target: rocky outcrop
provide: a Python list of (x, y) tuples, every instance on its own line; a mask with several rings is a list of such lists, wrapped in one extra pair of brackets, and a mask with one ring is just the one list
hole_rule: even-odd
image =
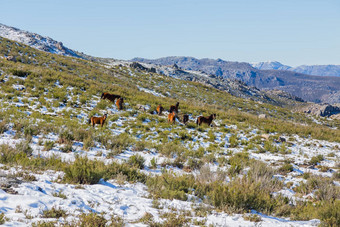
[(340, 107), (336, 105), (324, 104), (313, 104), (303, 108), (302, 111), (305, 113), (307, 113), (324, 117), (328, 117), (338, 115), (340, 114)]

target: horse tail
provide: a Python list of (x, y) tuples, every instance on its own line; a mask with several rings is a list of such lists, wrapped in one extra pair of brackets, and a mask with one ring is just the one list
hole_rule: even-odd
[(101, 98), (102, 99), (103, 99), (104, 93), (102, 93)]
[(88, 124), (91, 124), (91, 116), (88, 120)]

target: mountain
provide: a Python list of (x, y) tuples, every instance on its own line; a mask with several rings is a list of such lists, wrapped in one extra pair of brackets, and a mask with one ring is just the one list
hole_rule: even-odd
[(221, 59), (198, 59), (191, 57), (166, 57), (152, 60), (149, 59), (135, 58), (131, 61), (135, 61), (163, 65), (172, 65), (176, 64), (179, 68), (204, 72), (210, 75), (214, 75), (221, 79), (233, 79), (240, 80), (249, 86), (253, 86), (263, 90), (273, 89), (282, 90), (290, 93), (307, 101), (319, 103), (325, 102), (328, 103), (340, 103), (340, 77), (318, 76), (308, 75), (286, 70), (261, 70), (253, 67), (249, 63), (225, 61)]
[(51, 53), (53, 53), (61, 55), (82, 58), (77, 52), (70, 49), (64, 46), (62, 42), (59, 42), (48, 37), (42, 36), (38, 34), (26, 31), (21, 30), (13, 27), (7, 26), (3, 24), (0, 23), (0, 36), (15, 41), (25, 44), (39, 50)]
[(296, 72), (304, 74), (320, 76), (336, 76), (340, 77), (340, 65), (303, 65), (295, 67), (291, 67), (286, 65), (281, 64), (280, 62), (274, 61), (270, 61), (266, 62), (250, 63), (255, 68), (263, 70), (273, 70), (271, 69), (278, 70), (287, 70)]
[(233, 79), (227, 78), (221, 78), (214, 75), (210, 75), (200, 71), (188, 70), (180, 68), (175, 64), (173, 66), (169, 66), (156, 64), (141, 63), (135, 62), (128, 64), (121, 62), (119, 63), (146, 72), (151, 72), (161, 74), (170, 77), (183, 80), (197, 82), (229, 93), (236, 97), (258, 101), (280, 106), (294, 105), (305, 101), (300, 98), (283, 91), (278, 91), (264, 90), (262, 91), (257, 88), (252, 86), (248, 86), (240, 80)]
[(303, 65), (290, 69), (290, 70), (301, 73), (306, 74), (312, 75), (327, 76), (335, 76), (340, 77), (340, 65), (314, 65), (306, 66), (308, 65)]
[(251, 63), (251, 65), (255, 68), (263, 70), (268, 70), (272, 69), (279, 70), (288, 70), (292, 68), (292, 67), (285, 65), (281, 64), (280, 62), (274, 61), (268, 61), (266, 62), (261, 62), (255, 63)]

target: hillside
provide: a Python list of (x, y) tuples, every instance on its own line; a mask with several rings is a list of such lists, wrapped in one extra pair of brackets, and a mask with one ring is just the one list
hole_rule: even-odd
[(21, 30), (16, 28), (5, 25), (0, 23), (0, 36), (5, 38), (25, 44), (39, 50), (47, 52), (52, 53), (58, 54), (66, 56), (78, 57), (81, 58), (79, 54), (72, 50), (64, 46), (62, 42), (59, 42), (49, 37), (42, 36), (38, 34), (26, 31)]
[(307, 101), (315, 102), (340, 103), (340, 93), (339, 89), (340, 85), (340, 77), (318, 76), (314, 76), (302, 74), (290, 71), (280, 70), (261, 70), (254, 68), (249, 64), (245, 63), (225, 61), (221, 59), (196, 59), (192, 57), (166, 57), (164, 58), (149, 60), (151, 59), (135, 58), (132, 61), (164, 65), (177, 65), (181, 68), (191, 70), (202, 71), (208, 74), (215, 75), (220, 78), (227, 79), (234, 79), (243, 81), (246, 85), (256, 87), (262, 90), (269, 89), (276, 89), (288, 92)]
[[(18, 226), (36, 225), (41, 226), (61, 224), (79, 226), (94, 223), (121, 226), (125, 225), (152, 226), (192, 226), (209, 225), (254, 226), (257, 222), (263, 226), (315, 226), (319, 224), (337, 225), (340, 207), (339, 172), (340, 122), (292, 112), (288, 109), (233, 96), (226, 92), (194, 81), (186, 81), (125, 65), (111, 65), (43, 52), (22, 44), (0, 37), (0, 106), (0, 166), (1, 206), (0, 222), (5, 225)], [(167, 123), (167, 108), (179, 101), (179, 116), (189, 114), (189, 122), (186, 126), (178, 120), (173, 124)], [(112, 102), (99, 99), (104, 91), (124, 97), (124, 110), (118, 110)], [(196, 118), (201, 115), (207, 116), (214, 113), (218, 114), (211, 127), (195, 125)], [(92, 116), (100, 116), (108, 114), (104, 127), (88, 125), (88, 119)], [(165, 106), (165, 113), (159, 116), (154, 112), (158, 104)], [(8, 60), (3, 56), (14, 56), (17, 62)]]

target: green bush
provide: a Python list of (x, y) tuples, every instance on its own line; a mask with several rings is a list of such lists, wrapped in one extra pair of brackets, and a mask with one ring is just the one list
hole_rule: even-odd
[(130, 165), (140, 169), (143, 169), (144, 167), (145, 160), (141, 155), (137, 154), (130, 156), (128, 160), (128, 162)]
[(312, 157), (309, 163), (312, 165), (316, 165), (322, 161), (324, 160), (324, 156), (322, 155), (318, 155), (313, 157)]
[(0, 124), (0, 134), (1, 134), (8, 130), (8, 129), (7, 125), (5, 121), (1, 121)]
[[(76, 226), (85, 227), (95, 226), (98, 227), (105, 227), (107, 222), (107, 221), (103, 216), (96, 213), (90, 213), (86, 214), (84, 213), (79, 216), (79, 220)], [(115, 226), (114, 224), (113, 226)]]
[(293, 166), (291, 164), (287, 163), (284, 164), (279, 168), (279, 172), (282, 174), (286, 174), (293, 171)]
[(53, 142), (55, 141), (45, 141), (44, 146), (44, 150), (47, 151), (51, 150), (53, 147), (55, 143)]
[(100, 179), (104, 176), (105, 172), (104, 163), (99, 161), (94, 161), (90, 160), (86, 157), (77, 157), (74, 163), (70, 164), (64, 168), (65, 175), (64, 178), (65, 181), (70, 183), (87, 184), (94, 184), (98, 183)]
[(24, 140), (25, 141), (22, 141), (16, 144), (16, 148), (17, 152), (22, 152), (26, 154), (27, 156), (31, 156), (33, 151), (34, 150), (30, 147), (29, 142)]
[(59, 208), (60, 209), (58, 209), (54, 207), (51, 208), (53, 209), (48, 210), (48, 209), (43, 211), (43, 213), (42, 217), (47, 218), (57, 218), (57, 219), (61, 217), (64, 217), (64, 219), (67, 215), (66, 211)]

